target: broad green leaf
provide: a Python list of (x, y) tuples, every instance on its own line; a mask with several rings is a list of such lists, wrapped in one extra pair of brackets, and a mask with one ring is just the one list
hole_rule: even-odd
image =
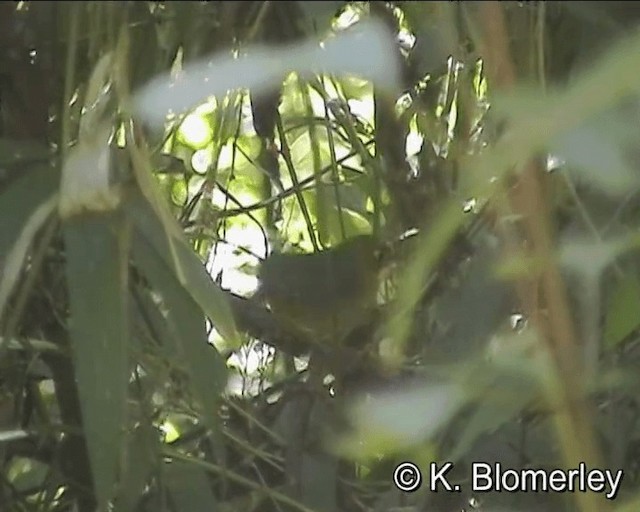
[(606, 314), (604, 333), (604, 341), (607, 348), (613, 348), (626, 339), (627, 336), (640, 326), (640, 283), (636, 275), (631, 275), (626, 278), (617, 282), (614, 290), (608, 302)]
[(53, 211), (51, 207), (59, 179), (59, 173), (48, 167), (40, 167), (29, 171), (15, 180), (0, 196), (0, 260), (4, 262), (4, 266), (0, 283), (0, 313), (2, 312), (17, 280), (25, 260), (24, 256), (38, 230)]
[(188, 368), (194, 392), (203, 409), (203, 415), (209, 427), (214, 430), (218, 427), (218, 398), (226, 383), (226, 365), (214, 347), (208, 343), (204, 316), (185, 288), (181, 286), (167, 262), (166, 255), (160, 252), (147, 240), (141, 236), (135, 236), (133, 246), (133, 255), (137, 266), (149, 280), (154, 288), (161, 296), (167, 311), (166, 320), (166, 329), (179, 347), (179, 353)]
[(70, 299), (70, 318), (69, 327), (73, 358), (84, 427), (98, 503), (105, 511), (107, 503), (113, 496), (124, 442), (123, 435), (126, 420), (129, 335), (127, 312), (128, 240), (125, 221), (118, 212), (108, 214), (72, 217), (63, 226), (67, 264), (67, 277)]
[[(183, 238), (172, 238), (175, 260), (172, 255), (171, 244), (162, 223), (149, 203), (136, 191), (127, 203), (126, 207), (135, 226), (136, 239), (142, 237), (150, 244), (161, 258), (191, 297), (200, 307), (223, 337), (228, 341), (232, 342), (239, 339), (236, 329), (233, 315), (224, 292), (210, 277), (201, 261)], [(180, 279), (177, 267), (179, 266), (183, 274), (184, 282)]]
[(116, 503), (116, 512), (133, 512), (141, 498), (148, 480), (159, 459), (158, 455), (159, 451), (158, 431), (152, 426), (147, 424), (137, 426), (129, 435), (127, 442), (128, 446), (122, 480), (124, 484), (121, 488), (121, 492)]
[(37, 206), (26, 222), (18, 238), (11, 249), (8, 253), (4, 262), (4, 267), (0, 284), (0, 316), (4, 311), (4, 309), (18, 279), (22, 268), (26, 260), (28, 250), (36, 234), (55, 210), (57, 203), (57, 194), (53, 194), (41, 204)]
[(165, 472), (166, 476), (165, 480), (165, 484), (168, 488), (175, 512), (215, 512), (217, 508), (215, 498), (206, 472), (198, 466), (181, 461), (171, 461), (166, 466)]

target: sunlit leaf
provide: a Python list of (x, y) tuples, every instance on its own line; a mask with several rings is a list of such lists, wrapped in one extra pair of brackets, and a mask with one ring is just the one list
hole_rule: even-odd
[(197, 114), (190, 114), (182, 122), (176, 136), (179, 141), (195, 149), (201, 149), (211, 142), (213, 134), (213, 130), (209, 121), (203, 115)]
[(171, 189), (171, 198), (175, 205), (184, 207), (186, 205), (188, 198), (188, 192), (186, 183), (184, 179), (178, 179), (173, 182)]
[(84, 430), (90, 433), (86, 438), (98, 503), (104, 508), (113, 495), (123, 447), (127, 402), (127, 383), (129, 339), (127, 296), (128, 298), (128, 246), (124, 219), (117, 212), (95, 216), (77, 216), (64, 223), (64, 233), (70, 306), (70, 335)]

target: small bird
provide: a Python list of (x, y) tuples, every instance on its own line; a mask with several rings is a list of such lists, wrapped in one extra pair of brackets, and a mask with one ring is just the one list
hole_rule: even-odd
[(376, 239), (370, 235), (361, 235), (352, 238), (335, 247), (309, 254), (272, 254), (261, 264), (258, 275), (260, 284), (259, 293), (268, 304), (273, 314), (284, 327), (313, 344), (338, 345), (356, 328), (366, 323), (376, 305), (379, 265)]

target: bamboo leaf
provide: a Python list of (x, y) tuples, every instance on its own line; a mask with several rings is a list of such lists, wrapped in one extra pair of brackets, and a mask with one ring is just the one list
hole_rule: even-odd
[[(161, 257), (173, 275), (196, 303), (209, 318), (216, 328), (225, 339), (232, 342), (239, 340), (232, 311), (227, 301), (227, 297), (221, 288), (213, 281), (202, 263), (183, 237), (170, 241), (162, 223), (154, 210), (141, 194), (136, 192), (127, 203), (126, 207), (135, 226), (136, 233), (147, 241)], [(183, 273), (181, 280), (179, 273), (179, 268)], [(171, 254), (173, 246), (175, 253)]]
[(205, 471), (201, 467), (181, 461), (173, 461), (167, 465), (165, 482), (167, 486), (176, 512), (208, 511), (212, 511), (216, 510), (216, 501), (212, 491), (210, 482)]
[(195, 394), (202, 406), (205, 420), (211, 429), (217, 429), (218, 423), (217, 409), (219, 395), (222, 391), (226, 382), (226, 365), (214, 347), (208, 344), (203, 314), (185, 288), (181, 286), (167, 261), (166, 256), (144, 238), (136, 236), (133, 245), (133, 253), (136, 264), (151, 283), (153, 287), (161, 296), (166, 309), (166, 329), (179, 347), (179, 352), (187, 366)]
[(129, 434), (127, 454), (123, 480), (128, 483), (122, 487), (117, 504), (116, 512), (131, 512), (135, 510), (144, 492), (145, 486), (158, 461), (159, 446), (158, 437), (158, 432), (151, 424), (140, 425)]
[(123, 434), (126, 418), (129, 333), (127, 313), (128, 309), (127, 260), (128, 248), (125, 221), (118, 212), (96, 216), (77, 216), (66, 222), (63, 228), (67, 260), (67, 276), (70, 298), (70, 337), (83, 422), (98, 503), (104, 509), (113, 495), (124, 441)]
[(30, 244), (34, 235), (50, 213), (50, 201), (55, 193), (59, 178), (59, 174), (47, 167), (41, 167), (27, 172), (15, 180), (0, 196), (0, 258), (4, 263), (0, 285), (0, 312), (2, 312), (15, 283), (24, 262), (24, 255)]
[(6, 258), (2, 278), (0, 281), (0, 316), (2, 315), (8, 300), (20, 275), (21, 270), (26, 260), (26, 256), (29, 248), (36, 234), (55, 210), (58, 201), (57, 194), (54, 194), (37, 207), (27, 220), (19, 236)]

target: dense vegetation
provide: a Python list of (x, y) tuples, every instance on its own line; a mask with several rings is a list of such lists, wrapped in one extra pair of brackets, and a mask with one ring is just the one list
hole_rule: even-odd
[[(640, 316), (638, 119), (640, 80), (639, 8), (627, 2), (0, 2), (0, 511), (387, 511), (532, 510), (635, 511), (640, 505), (639, 341)], [(477, 493), (470, 488), (469, 464), (498, 462), (511, 469), (597, 467), (625, 471), (615, 500), (596, 493)], [(419, 491), (405, 494), (393, 486), (393, 468), (407, 460), (423, 468), (425, 481)], [(463, 492), (428, 492), (428, 465), (455, 462), (449, 477)]]

